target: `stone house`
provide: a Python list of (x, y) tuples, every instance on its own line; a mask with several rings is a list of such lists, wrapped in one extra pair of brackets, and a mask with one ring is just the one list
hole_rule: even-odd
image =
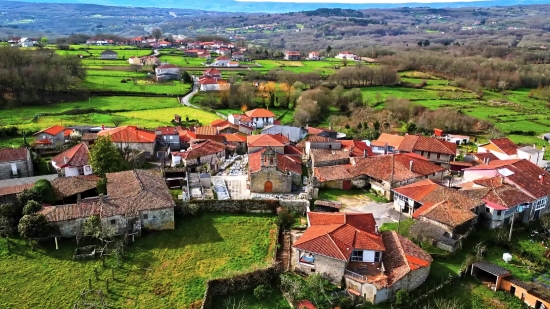
[(347, 169), (354, 180), (360, 179), (366, 181), (366, 189), (372, 189), (377, 191), (389, 200), (393, 200), (393, 194), (391, 190), (398, 187), (425, 179), (432, 179), (441, 181), (443, 176), (444, 168), (434, 164), (419, 155), (407, 153), (401, 154), (394, 154), (375, 156), (363, 158), (357, 157), (350, 159), (352, 165)]
[(510, 160), (497, 160), (491, 161), (487, 164), (479, 165), (464, 169), (463, 174), (464, 181), (472, 181), (482, 178), (489, 178), (498, 176), (503, 178), (503, 182), (514, 186), (532, 198), (529, 208), (517, 216), (525, 223), (530, 221), (537, 220), (545, 213), (548, 212), (548, 201), (550, 194), (550, 174), (536, 165), (529, 161), (524, 159), (512, 159)]
[(36, 137), (36, 143), (39, 144), (47, 145), (55, 147), (63, 145), (65, 142), (65, 128), (57, 125), (53, 126), (38, 132), (34, 134)]
[(31, 152), (26, 148), (2, 148), (0, 151), (0, 180), (5, 179), (24, 177), (30, 177), (34, 175), (33, 165), (31, 156)]
[(348, 165), (335, 165), (333, 166), (317, 167), (313, 168), (313, 183), (314, 187), (321, 188), (328, 188), (346, 190), (350, 190), (352, 187), (352, 180), (353, 176), (347, 170), (351, 167)]
[(301, 184), (302, 168), (300, 157), (286, 155), (278, 152), (273, 148), (269, 146), (265, 148), (249, 154), (249, 169), (248, 173), (251, 192), (266, 193), (290, 193), (294, 188), (298, 188)]
[(118, 53), (112, 50), (106, 50), (102, 52), (101, 51), (100, 58), (102, 60), (116, 60), (118, 57)]
[(311, 164), (312, 168), (319, 167), (350, 164), (350, 156), (348, 151), (341, 150), (321, 149), (311, 149), (310, 154)]
[(122, 151), (126, 151), (130, 150), (137, 151), (143, 151), (146, 157), (153, 156), (157, 142), (157, 135), (153, 132), (137, 128), (136, 126), (122, 126), (114, 128), (103, 130), (97, 133), (97, 137), (108, 136), (115, 145)]
[(457, 151), (457, 147), (456, 143), (447, 142), (441, 139), (414, 135), (405, 135), (397, 150), (401, 153), (415, 153), (427, 159), (436, 164), (448, 169), (450, 168), (450, 162), (454, 161)]
[(84, 143), (80, 143), (72, 147), (55, 156), (51, 160), (51, 164), (53, 168), (66, 177), (76, 176), (81, 175), (91, 175), (93, 172), (91, 165), (89, 163), (89, 151), (88, 146)]
[(309, 160), (311, 157), (311, 150), (314, 149), (338, 150), (342, 149), (342, 142), (329, 137), (314, 135), (310, 135), (296, 145), (298, 146), (296, 147), (303, 148), (305, 156), (305, 158)]
[(501, 160), (516, 159), (518, 158), (518, 154), (517, 150), (520, 147), (507, 138), (500, 138), (498, 139), (493, 139), (489, 141), (489, 143), (478, 145), (478, 152), (483, 153), (491, 153), (497, 157)]
[(98, 196), (97, 187), (97, 182), (101, 179), (97, 176), (93, 175), (79, 175), (71, 177), (60, 177), (53, 180), (51, 182), (55, 195), (57, 201), (61, 201), (63, 204), (76, 203), (81, 200), (87, 198), (96, 197)]
[(477, 179), (470, 183), (462, 184), (463, 189), (460, 191), (469, 196), (481, 199), (485, 202), (485, 209), (479, 213), (490, 229), (508, 225), (516, 218), (515, 213), (526, 211), (534, 199), (516, 187), (505, 182), (503, 177), (495, 176), (497, 177), (483, 178)]
[(134, 170), (107, 174), (107, 196), (102, 195), (93, 198), (83, 199), (75, 204), (44, 207), (39, 213), (44, 215), (48, 221), (55, 223), (60, 227), (61, 236), (70, 237), (80, 234), (83, 221), (92, 216), (99, 216), (103, 225), (111, 227), (116, 234), (122, 234), (143, 228), (153, 230), (174, 229), (174, 211), (175, 203), (161, 175), (153, 171), (147, 170)]
[(216, 173), (221, 165), (225, 161), (227, 154), (226, 149), (226, 145), (212, 140), (208, 140), (204, 141), (200, 141), (191, 145), (185, 151), (175, 152), (171, 152), (171, 166), (175, 167), (176, 166), (183, 165), (188, 168), (191, 172), (195, 172), (200, 169), (204, 168), (203, 172), (209, 172)]
[(348, 292), (375, 304), (390, 300), (398, 290), (403, 289), (410, 291), (421, 285), (428, 278), (432, 257), (409, 240), (392, 231), (380, 233), (372, 214), (332, 213), (320, 213), (308, 212), (308, 229), (294, 241), (291, 254), (291, 265), (293, 270), (308, 275), (314, 273), (319, 273), (326, 277), (335, 284), (339, 285), (345, 282), (345, 288)]

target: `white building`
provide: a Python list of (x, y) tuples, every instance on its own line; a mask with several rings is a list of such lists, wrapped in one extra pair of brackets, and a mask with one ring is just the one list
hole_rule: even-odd
[(310, 52), (308, 55), (308, 59), (311, 60), (320, 60), (320, 56), (319, 52)]
[(210, 66), (223, 67), (227, 67), (231, 60), (229, 57), (223, 56), (219, 56), (221, 57), (217, 57), (214, 62), (210, 64)]
[(88, 161), (89, 161), (89, 151), (87, 146), (85, 143), (81, 143), (55, 156), (51, 159), (51, 163), (53, 167), (67, 177), (82, 175), (90, 175), (93, 173), (92, 168)]
[(340, 52), (339, 54), (334, 57), (340, 59), (354, 60), (359, 57), (356, 56), (356, 55), (348, 51), (343, 51), (345, 52)]

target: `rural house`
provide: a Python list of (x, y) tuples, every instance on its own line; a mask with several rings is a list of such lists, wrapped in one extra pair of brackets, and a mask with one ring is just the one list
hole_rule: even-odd
[(0, 180), (5, 179), (25, 177), (30, 177), (34, 175), (33, 164), (31, 156), (31, 152), (26, 148), (2, 148), (0, 151)]
[(231, 60), (229, 57), (225, 56), (221, 56), (216, 58), (215, 58), (213, 62), (209, 65), (211, 66), (218, 67), (227, 67), (229, 64)]
[(540, 148), (542, 149), (537, 149), (535, 144), (532, 146), (526, 146), (518, 148), (517, 151), (518, 159), (525, 159), (538, 166), (542, 168), (546, 168), (548, 165), (549, 161), (543, 159), (545, 151), (545, 147)]
[(174, 211), (175, 203), (161, 175), (151, 170), (133, 170), (116, 173), (107, 173), (107, 195), (82, 200), (74, 204), (44, 207), (39, 213), (44, 215), (47, 220), (58, 225), (62, 236), (71, 237), (81, 233), (82, 222), (91, 216), (100, 216), (103, 225), (112, 227), (115, 234), (122, 234), (138, 230), (142, 228), (154, 230), (174, 229)]
[(355, 60), (360, 58), (353, 53), (348, 51), (343, 51), (345, 52), (340, 52), (339, 54), (334, 57), (340, 59)]
[(525, 207), (530, 205), (534, 199), (516, 187), (512, 185), (505, 183), (503, 177), (490, 177), (477, 179), (470, 183), (462, 184), (463, 189), (460, 191), (471, 197), (475, 197), (481, 199), (485, 202), (485, 211), (480, 212), (482, 217), (487, 224), (489, 228), (495, 228), (509, 225), (515, 218), (515, 214)]
[(199, 79), (199, 86), (200, 91), (217, 91), (228, 90), (230, 86), (230, 85), (227, 81), (222, 79), (209, 77), (208, 76), (204, 76), (200, 78)]
[(297, 61), (301, 60), (301, 56), (299, 52), (292, 51), (288, 51), (284, 53), (284, 59), (286, 60)]
[(100, 137), (103, 136), (108, 136), (113, 143), (123, 152), (130, 151), (143, 151), (146, 157), (153, 155), (155, 150), (157, 137), (155, 133), (150, 131), (140, 129), (135, 126), (122, 126), (104, 130), (96, 134)]
[(72, 147), (55, 156), (51, 160), (51, 164), (54, 169), (64, 176), (67, 177), (82, 175), (90, 175), (93, 173), (91, 165), (89, 163), (89, 151), (88, 146), (84, 143), (80, 143)]
[(63, 145), (65, 142), (65, 135), (64, 137), (65, 128), (58, 125), (53, 126), (38, 132), (34, 134), (36, 137), (36, 144), (55, 147)]
[(488, 142), (490, 143), (483, 144), (478, 146), (478, 153), (491, 153), (497, 157), (501, 160), (516, 159), (518, 158), (518, 153), (517, 151), (519, 147), (507, 138), (501, 138), (497, 139), (493, 139)]
[(180, 68), (178, 66), (171, 64), (165, 64), (155, 68), (155, 72), (157, 80), (161, 81), (170, 80), (179, 80), (181, 76)]
[(548, 211), (548, 199), (550, 195), (550, 174), (536, 165), (529, 161), (524, 159), (514, 159), (510, 160), (500, 160), (490, 161), (488, 164), (480, 165), (464, 169), (464, 180), (471, 181), (486, 177), (494, 177), (496, 176), (503, 177), (503, 182), (514, 186), (529, 196), (533, 199), (529, 208), (518, 216), (522, 222), (526, 223), (533, 220), (538, 220), (544, 213)]
[(26, 189), (32, 188), (34, 186), (35, 182), (41, 179), (45, 179), (51, 181), (59, 177), (57, 174), (50, 174), (46, 175), (20, 178), (0, 179), (0, 204), (9, 203), (13, 203), (16, 199), (16, 195)]
[(250, 191), (261, 193), (289, 193), (300, 186), (302, 173), (301, 158), (294, 156), (288, 156), (278, 152), (273, 148), (269, 146), (249, 154), (249, 171)]
[(323, 213), (307, 212), (308, 228), (293, 244), (293, 250), (291, 254), (291, 264), (294, 270), (308, 275), (313, 273), (325, 276), (335, 284), (345, 283), (345, 287), (348, 292), (375, 304), (390, 300), (399, 289), (410, 291), (421, 285), (428, 277), (432, 260), (431, 256), (409, 240), (393, 231), (380, 233), (372, 214), (330, 213)]
[(381, 133), (377, 140), (372, 140), (371, 145), (373, 153), (378, 154), (385, 154), (398, 153), (397, 149), (405, 137), (397, 135), (385, 133)]
[(155, 134), (159, 137), (160, 141), (160, 143), (168, 147), (172, 150), (180, 150), (181, 148), (180, 138), (179, 133), (176, 127), (159, 127), (155, 130)]
[(127, 60), (130, 65), (143, 65), (140, 58), (136, 56), (132, 56), (127, 59), (129, 60)]
[(106, 50), (102, 52), (101, 51), (100, 58), (102, 60), (116, 60), (118, 57), (118, 53), (112, 50)]
[(60, 177), (53, 180), (51, 182), (55, 195), (57, 201), (61, 201), (65, 204), (70, 203), (76, 203), (82, 199), (98, 196), (97, 187), (97, 182), (101, 179), (97, 176), (93, 175), (78, 175), (71, 177)]
[(190, 172), (197, 172), (201, 170), (204, 172), (211, 172), (216, 173), (221, 165), (225, 161), (227, 153), (226, 150), (226, 145), (212, 140), (207, 140), (205, 141), (201, 141), (191, 145), (185, 151), (175, 152), (171, 152), (172, 160), (171, 166), (175, 167), (181, 165), (187, 167)]
[(266, 125), (262, 130), (262, 134), (280, 134), (286, 136), (290, 141), (295, 143), (299, 141), (304, 138), (307, 134), (307, 132), (304, 128), (300, 127), (283, 125)]
[(350, 164), (350, 155), (348, 151), (341, 150), (321, 149), (311, 149), (310, 154), (311, 164), (312, 168), (319, 167), (341, 165)]
[(308, 60), (319, 60), (321, 59), (320, 57), (320, 53), (318, 52), (316, 52), (312, 51), (314, 52), (309, 52), (308, 56)]
[(251, 125), (256, 128), (262, 128), (265, 126), (274, 124), (275, 117), (274, 113), (266, 109), (261, 108), (257, 108), (257, 109), (250, 110), (245, 112), (244, 114), (251, 119)]
[(429, 160), (435, 164), (439, 165), (447, 169), (450, 167), (450, 162), (454, 160), (457, 151), (457, 147), (456, 143), (448, 142), (440, 139), (422, 136), (412, 135), (405, 135), (397, 150), (401, 153), (415, 153)]

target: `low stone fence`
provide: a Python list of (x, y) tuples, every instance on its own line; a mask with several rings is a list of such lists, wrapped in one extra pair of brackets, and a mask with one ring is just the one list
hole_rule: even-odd
[(183, 202), (181, 207), (184, 209), (184, 215), (186, 208), (193, 209), (198, 212), (217, 212), (240, 213), (268, 213), (275, 214), (278, 207), (282, 206), (287, 208), (291, 211), (294, 211), (304, 213), (310, 202), (306, 200), (193, 200), (191, 201)]

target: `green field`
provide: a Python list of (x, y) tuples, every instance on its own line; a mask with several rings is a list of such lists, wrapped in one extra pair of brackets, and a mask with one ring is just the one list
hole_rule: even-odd
[[(92, 90), (105, 90), (131, 92), (142, 92), (160, 94), (182, 95), (188, 92), (191, 88), (191, 84), (186, 84), (179, 81), (171, 81), (159, 83), (142, 79), (131, 80), (124, 83), (120, 81), (124, 78), (113, 76), (100, 76), (88, 75), (83, 83), (83, 87)], [(129, 75), (127, 79), (131, 79)]]
[(171, 55), (167, 54), (169, 55), (162, 55), (158, 58), (163, 62), (167, 62), (171, 64), (173, 64), (184, 67), (203, 67), (206, 69), (202, 63), (206, 63), (206, 59), (201, 58), (189, 57), (184, 57), (181, 55)]
[[(177, 224), (175, 230), (159, 232), (137, 239), (135, 244), (126, 249), (121, 269), (116, 267), (116, 258), (107, 258), (107, 268), (102, 267), (100, 260), (92, 261), (72, 262), (72, 256), (76, 247), (74, 240), (61, 240), (59, 251), (54, 248), (53, 239), (42, 245), (45, 247), (33, 250), (22, 241), (17, 241), (12, 254), (7, 254), (4, 239), (0, 239), (0, 308), (71, 308), (83, 289), (88, 285), (88, 279), (92, 279), (93, 288), (103, 290), (109, 304), (115, 308), (189, 308), (190, 304), (202, 300), (206, 280), (268, 265), (275, 249), (275, 225), (270, 217), (255, 215), (205, 214), (199, 217), (188, 217)], [(105, 281), (108, 277), (110, 281), (110, 292), (106, 294)], [(94, 267), (99, 269), (99, 281), (94, 278)], [(115, 268), (115, 281), (111, 277), (111, 268)]]
[[(215, 114), (180, 105), (176, 98), (143, 97), (118, 97), (91, 97), (90, 100), (68, 103), (61, 103), (44, 106), (32, 106), (3, 110), (0, 114), (0, 126), (16, 126), (20, 129), (34, 132), (56, 124), (65, 126), (74, 125), (113, 125), (114, 118), (122, 120), (122, 124), (131, 125), (138, 125), (149, 128), (154, 128), (158, 126), (169, 125), (175, 114), (184, 116), (188, 115), (190, 119), (196, 119), (203, 123), (209, 123), (218, 118)], [(81, 113), (74, 113), (79, 109), (93, 109), (103, 111), (99, 113), (94, 111)], [(46, 112), (55, 115), (45, 116), (35, 116)]]
[(234, 301), (238, 302), (244, 299), (247, 309), (291, 309), (291, 308), (288, 302), (283, 296), (279, 288), (275, 285), (271, 287), (271, 293), (265, 299), (259, 300), (255, 297), (253, 293), (253, 289), (248, 289), (248, 290), (233, 294), (222, 297), (219, 297), (214, 300), (214, 308), (226, 308), (227, 303), (233, 304)]
[(318, 72), (324, 75), (330, 75), (335, 73), (335, 66), (342, 66), (341, 61), (330, 61), (326, 60), (320, 61), (311, 61), (307, 60), (299, 61), (271, 60), (259, 60), (255, 61), (262, 66), (256, 67), (251, 67), (253, 70), (265, 72), (276, 69), (282, 69), (291, 71), (297, 73), (301, 73)]

